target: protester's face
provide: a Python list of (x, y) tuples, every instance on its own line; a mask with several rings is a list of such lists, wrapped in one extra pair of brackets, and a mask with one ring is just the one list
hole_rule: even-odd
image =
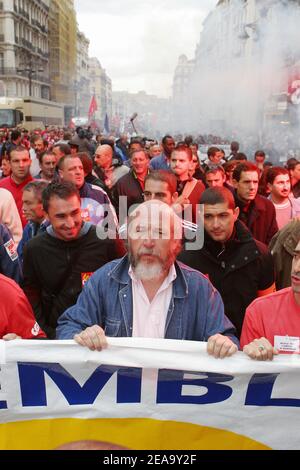
[(173, 138), (167, 138), (164, 144), (163, 143), (163, 148), (166, 155), (170, 156), (173, 151), (175, 147), (175, 142)]
[(53, 153), (56, 157), (57, 159), (57, 163), (64, 155), (64, 154), (60, 149), (59, 147), (53, 147), (52, 152), (53, 150)]
[(197, 162), (198, 160), (198, 150), (196, 145), (192, 144), (191, 146), (190, 144), (190, 148), (192, 151), (193, 155), (197, 157)]
[(80, 159), (76, 157), (71, 157), (73, 158), (68, 158), (64, 161), (63, 168), (59, 170), (59, 174), (60, 178), (64, 181), (69, 181), (76, 185), (77, 188), (79, 189), (83, 186), (84, 182), (84, 172), (81, 160)]
[(140, 279), (145, 280), (157, 279), (167, 273), (170, 267), (173, 263), (179, 251), (180, 241), (174, 239), (174, 222), (170, 215), (171, 211), (163, 211), (159, 212), (159, 209), (152, 206), (141, 205), (136, 211), (136, 216), (130, 220), (128, 228), (128, 248), (130, 261), (136, 276)]
[(176, 201), (178, 195), (175, 193), (172, 195), (166, 182), (153, 180), (148, 178), (145, 183), (144, 196), (144, 201), (148, 201), (152, 199), (160, 200), (170, 206)]
[(18, 179), (20, 181), (24, 180), (28, 177), (30, 169), (31, 161), (31, 159), (28, 151), (24, 149), (24, 151), (17, 152), (15, 151), (11, 152), (11, 158), (10, 162), (12, 173), (12, 175)]
[(228, 208), (228, 203), (219, 203), (214, 205), (204, 204), (204, 227), (206, 231), (211, 238), (216, 241), (223, 243), (227, 241), (230, 237), (233, 231), (234, 224), (237, 219), (239, 212), (238, 207), (234, 210)]
[(150, 152), (150, 157), (153, 158), (160, 155), (161, 153), (161, 149), (160, 145), (153, 145), (150, 147), (149, 154)]
[(149, 158), (146, 156), (144, 152), (137, 152), (132, 156), (131, 161), (132, 167), (137, 175), (142, 175), (147, 173), (149, 166)]
[(45, 217), (45, 213), (43, 209), (42, 203), (32, 190), (24, 190), (22, 197), (22, 205), (23, 213), (27, 221), (37, 222), (40, 223)]
[(272, 184), (268, 184), (270, 190), (272, 195), (274, 195), (274, 197), (281, 198), (283, 199), (288, 197), (290, 193), (291, 187), (290, 179), (289, 175), (285, 174), (281, 174), (281, 175), (276, 176)]
[(221, 151), (217, 151), (215, 154), (210, 157), (211, 162), (217, 165), (218, 165), (223, 157), (223, 153)]
[(300, 164), (297, 164), (294, 169), (295, 170), (291, 170), (291, 175), (296, 181), (300, 181)]
[(11, 173), (11, 166), (9, 160), (3, 158), (2, 161), (1, 167), (2, 173), (4, 177), (9, 176)]
[(292, 263), (291, 278), (291, 283), (293, 292), (299, 294), (300, 292), (300, 242), (299, 242), (296, 247)]
[(245, 202), (249, 202), (255, 199), (258, 189), (258, 181), (259, 183), (258, 173), (255, 171), (246, 171), (241, 173), (240, 179), (239, 181), (233, 180), (234, 185), (237, 191), (237, 194), (240, 199)]
[(49, 202), (49, 206), (47, 216), (50, 222), (57, 237), (58, 238), (65, 241), (69, 241), (78, 238), (81, 229), (82, 223), (80, 200), (75, 194), (67, 199), (62, 199), (55, 196), (51, 198)]
[(258, 167), (261, 168), (262, 168), (265, 160), (265, 157), (260, 155), (256, 155), (258, 156), (255, 156), (255, 161)]
[(206, 174), (206, 182), (208, 186), (208, 187), (212, 188), (213, 187), (222, 187), (225, 181), (225, 175), (220, 171), (219, 171), (215, 173), (210, 173)]
[(45, 155), (43, 158), (41, 164), (40, 162), (40, 167), (43, 173), (47, 179), (52, 179), (54, 176), (56, 164), (56, 156), (54, 155)]
[(37, 140), (34, 144), (34, 148), (37, 154), (41, 153), (41, 152), (45, 151), (45, 148), (44, 143), (42, 139)]
[(110, 146), (101, 146), (96, 150), (94, 159), (96, 166), (100, 167), (101, 168), (107, 168), (111, 167), (112, 164), (113, 152)]
[(189, 158), (187, 153), (183, 151), (176, 151), (174, 152), (173, 152), (171, 157), (170, 164), (171, 169), (176, 176), (179, 177), (187, 176), (188, 177), (189, 172), (191, 169), (191, 161)]

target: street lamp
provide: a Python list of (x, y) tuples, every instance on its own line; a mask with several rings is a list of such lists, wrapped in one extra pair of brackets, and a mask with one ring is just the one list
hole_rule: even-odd
[(17, 69), (18, 74), (19, 73), (24, 73), (25, 71), (28, 75), (29, 85), (29, 95), (31, 98), (32, 94), (32, 81), (33, 75), (39, 72), (44, 72), (44, 69), (34, 69), (31, 64), (29, 66), (23, 69)]

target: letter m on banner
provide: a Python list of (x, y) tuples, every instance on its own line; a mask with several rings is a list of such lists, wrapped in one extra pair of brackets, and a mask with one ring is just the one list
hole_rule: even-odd
[(82, 386), (77, 381), (64, 367), (57, 363), (18, 363), (19, 374), (22, 403), (23, 407), (42, 406), (47, 406), (47, 399), (45, 379), (45, 373), (48, 375), (59, 389), (70, 405), (74, 405), (93, 404), (99, 394), (114, 373), (117, 373), (117, 382), (116, 403), (139, 403), (141, 399), (141, 377), (142, 369), (138, 368), (129, 368), (118, 366), (102, 365), (96, 368), (95, 370)]

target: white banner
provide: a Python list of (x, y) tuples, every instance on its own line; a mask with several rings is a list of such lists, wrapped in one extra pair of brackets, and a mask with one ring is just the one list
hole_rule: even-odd
[(169, 340), (154, 340), (142, 338), (109, 338), (109, 348), (101, 352), (91, 351), (78, 345), (72, 341), (40, 341), (18, 340), (8, 342), (0, 341), (0, 449), (53, 449), (63, 444), (80, 440), (100, 440), (135, 449), (300, 449), (300, 362), (299, 355), (279, 355), (271, 362), (254, 362), (239, 351), (234, 357), (221, 360), (206, 355), (206, 343)]

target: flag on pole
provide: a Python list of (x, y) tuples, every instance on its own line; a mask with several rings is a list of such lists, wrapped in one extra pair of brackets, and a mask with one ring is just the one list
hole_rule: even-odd
[(104, 131), (107, 135), (108, 134), (110, 133), (109, 120), (107, 113), (106, 112), (104, 123)]
[(96, 95), (93, 95), (90, 104), (88, 114), (89, 119), (91, 120), (93, 117), (98, 108), (97, 106), (97, 102), (95, 96)]

